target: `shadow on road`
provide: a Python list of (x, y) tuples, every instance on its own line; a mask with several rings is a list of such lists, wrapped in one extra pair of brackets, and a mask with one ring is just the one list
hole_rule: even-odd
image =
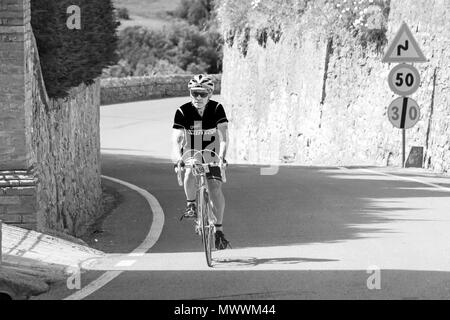
[(296, 264), (304, 262), (326, 262), (339, 261), (335, 259), (322, 259), (300, 258), (296, 257), (274, 258), (269, 258), (263, 259), (265, 258), (247, 257), (241, 258), (223, 258), (215, 259), (214, 262), (218, 264), (213, 265), (216, 268), (220, 268), (221, 266), (225, 267), (229, 267), (230, 264), (237, 267), (248, 266), (255, 266), (267, 264), (275, 265), (286, 264)]
[[(254, 271), (250, 272), (222, 271), (209, 272), (199, 271), (180, 271), (126, 272), (121, 277), (121, 282), (110, 283), (107, 289), (101, 289), (86, 299), (135, 299), (139, 300), (152, 299), (161, 300), (168, 299), (177, 300), (181, 299), (198, 300), (210, 299), (219, 300), (225, 300), (229, 299), (238, 300), (319, 299), (406, 299), (410, 300), (425, 299), (450, 299), (450, 273), (444, 272), (397, 270), (380, 270), (379, 287), (368, 286), (369, 278), (373, 275), (363, 270), (308, 270), (306, 271)], [(124, 286), (129, 289), (124, 291)]]
[[(427, 187), (414, 182), (391, 179), (385, 176), (348, 170), (344, 171), (334, 167), (310, 167), (298, 166), (280, 167), (278, 174), (271, 176), (260, 176), (261, 165), (230, 165), (227, 171), (228, 182), (223, 188), (226, 199), (225, 220), (224, 225), (226, 233), (234, 248), (308, 244), (309, 243), (329, 243), (370, 237), (375, 238), (396, 231), (390, 226), (397, 222), (432, 221), (422, 217), (415, 217), (412, 213), (422, 210), (427, 210), (427, 198), (449, 198), (450, 194), (444, 191)], [(172, 165), (170, 160), (143, 156), (113, 155), (103, 154), (102, 159), (102, 174), (112, 176), (135, 184), (151, 192), (160, 202), (165, 214), (165, 223), (163, 232), (157, 244), (152, 248), (151, 252), (173, 252), (202, 251), (200, 240), (194, 235), (191, 223), (183, 221), (180, 228), (179, 216), (185, 207), (185, 196), (182, 188), (178, 186)], [(414, 205), (405, 205), (404, 199), (415, 199)]]

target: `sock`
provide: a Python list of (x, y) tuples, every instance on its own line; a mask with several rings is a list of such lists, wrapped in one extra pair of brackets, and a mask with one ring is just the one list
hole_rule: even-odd
[(222, 231), (223, 233), (223, 228), (222, 224), (215, 224), (216, 230), (217, 231)]
[(191, 205), (195, 205), (195, 200), (187, 200), (187, 206)]

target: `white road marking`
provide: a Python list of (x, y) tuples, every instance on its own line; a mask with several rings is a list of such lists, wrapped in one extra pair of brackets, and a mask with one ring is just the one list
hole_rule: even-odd
[[(164, 213), (157, 199), (147, 191), (132, 184), (112, 177), (102, 176), (102, 178), (121, 184), (141, 194), (148, 202), (153, 212), (153, 220), (148, 235), (140, 245), (129, 254), (138, 255), (143, 255), (152, 247), (153, 247), (161, 235), (164, 224)], [(64, 300), (81, 300), (98, 290), (120, 275), (124, 271), (108, 271), (85, 287), (73, 294), (65, 298)]]
[(131, 253), (127, 255), (130, 257), (141, 257), (145, 255), (145, 253)]
[(387, 173), (377, 171), (368, 169), (356, 168), (358, 169), (350, 169), (343, 167), (339, 167), (339, 169), (346, 171), (351, 171), (349, 172), (356, 170), (370, 173), (375, 174), (382, 175), (394, 178), (398, 180), (403, 180), (417, 183), (422, 184), (436, 188), (446, 192), (450, 192), (450, 188), (449, 188), (439, 185), (421, 180), (409, 177), (395, 175)]
[(123, 260), (119, 262), (114, 266), (119, 267), (130, 267), (136, 263), (136, 260)]

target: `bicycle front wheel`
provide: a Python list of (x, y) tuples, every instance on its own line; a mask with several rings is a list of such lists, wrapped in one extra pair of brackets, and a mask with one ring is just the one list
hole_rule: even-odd
[(202, 231), (202, 237), (204, 249), (206, 257), (207, 265), (212, 268), (212, 251), (214, 243), (214, 228), (212, 224), (210, 224), (209, 218), (211, 214), (210, 210), (212, 210), (209, 204), (209, 199), (207, 191), (205, 189), (200, 192), (199, 202), (201, 207), (199, 211), (200, 215)]

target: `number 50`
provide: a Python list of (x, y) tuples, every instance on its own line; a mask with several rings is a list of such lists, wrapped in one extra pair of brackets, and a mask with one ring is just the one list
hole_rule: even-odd
[(397, 73), (396, 78), (397, 82), (394, 84), (399, 87), (403, 86), (403, 83), (406, 83), (407, 86), (410, 87), (414, 85), (414, 75), (408, 72), (404, 78), (404, 73)]

